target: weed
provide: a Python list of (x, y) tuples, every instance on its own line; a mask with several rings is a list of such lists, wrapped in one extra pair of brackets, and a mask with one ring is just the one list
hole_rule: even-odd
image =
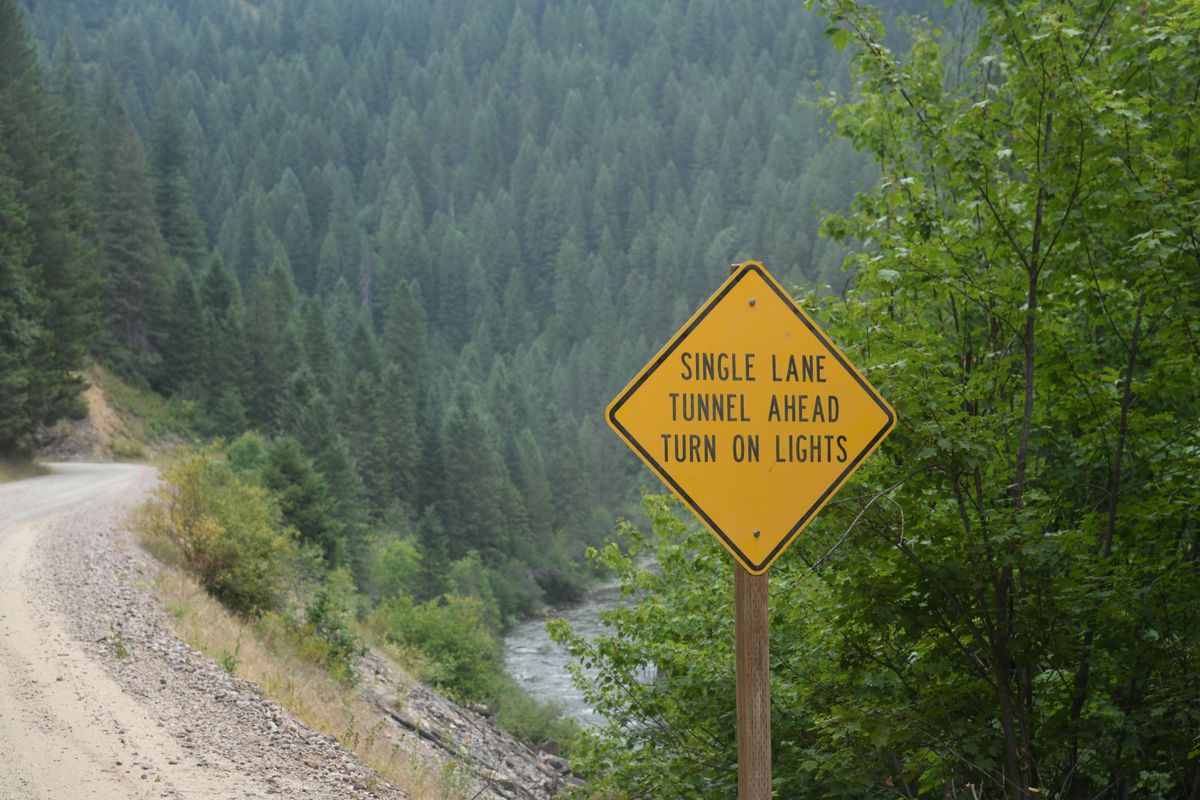
[(125, 659), (130, 656), (130, 652), (127, 648), (122, 629), (114, 623), (110, 623), (110, 628), (109, 643), (115, 656), (119, 659)]
[(183, 640), (221, 664), (224, 651), (236, 656), (238, 675), (263, 687), (265, 694), (315, 730), (341, 736), (344, 745), (353, 746), (363, 760), (379, 771), (382, 779), (402, 790), (407, 796), (421, 800), (458, 800), (472, 793), (458, 790), (470, 780), (453, 770), (443, 773), (437, 764), (426, 763), (414, 756), (421, 751), (390, 735), (387, 714), (350, 687), (324, 656), (328, 645), (303, 624), (285, 614), (270, 612), (258, 619), (238, 618), (205, 592), (197, 580), (172, 567), (164, 566), (152, 587), (165, 607), (186, 609), (186, 614), (167, 618)]
[(239, 661), (239, 657), (241, 646), (241, 638), (242, 634), (240, 630), (239, 631), (232, 654), (228, 649), (223, 649), (220, 658), (221, 667), (231, 674), (235, 674)]

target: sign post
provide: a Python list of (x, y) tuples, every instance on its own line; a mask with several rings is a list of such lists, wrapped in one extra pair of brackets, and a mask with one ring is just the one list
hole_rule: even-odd
[(771, 796), (771, 742), (768, 577), (766, 573), (752, 575), (742, 565), (734, 563), (735, 600), (736, 698), (738, 761), (738, 800), (769, 800)]
[(895, 412), (758, 261), (733, 266), (731, 275), (607, 407), (606, 418), (611, 427), (699, 518), (735, 558), (736, 676), (740, 800), (769, 800), (771, 781), (767, 570), (895, 426)]

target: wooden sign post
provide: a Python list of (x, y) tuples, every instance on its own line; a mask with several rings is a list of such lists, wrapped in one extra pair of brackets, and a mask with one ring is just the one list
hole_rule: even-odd
[(738, 800), (768, 800), (771, 796), (771, 741), (768, 574), (752, 575), (739, 564), (734, 564), (735, 605), (736, 687), (738, 765)]
[(605, 415), (610, 426), (701, 520), (735, 558), (736, 684), (740, 800), (769, 800), (771, 793), (770, 711), (767, 570), (895, 426), (894, 411), (758, 261), (733, 266), (730, 276), (610, 404)]

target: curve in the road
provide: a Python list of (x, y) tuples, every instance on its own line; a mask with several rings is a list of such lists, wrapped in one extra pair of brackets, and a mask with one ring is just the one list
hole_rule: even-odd
[[(267, 789), (251, 776), (233, 774), (211, 764), (202, 767), (173, 738), (164, 736), (159, 722), (104, 671), (69, 634), (62, 620), (46, 608), (34, 583), (39, 547), (53, 534), (62, 534), (64, 526), (116, 525), (156, 482), (154, 470), (140, 465), (54, 464), (52, 474), (0, 486), (0, 800), (48, 800), (154, 798), (242, 798), (249, 792), (263, 797)], [(54, 590), (70, 594), (73, 586), (56, 586)]]

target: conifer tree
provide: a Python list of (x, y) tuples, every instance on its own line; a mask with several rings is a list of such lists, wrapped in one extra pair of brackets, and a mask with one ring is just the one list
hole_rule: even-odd
[(297, 440), (306, 456), (310, 458), (327, 483), (334, 502), (334, 511), (345, 531), (345, 548), (356, 576), (361, 579), (366, 577), (365, 507), (364, 500), (366, 493), (350, 448), (339, 429), (334, 408), (320, 389), (312, 370), (306, 366), (298, 370), (290, 379), (280, 417), (283, 431)]
[(201, 311), (197, 285), (190, 268), (177, 261), (172, 282), (168, 313), (164, 326), (165, 335), (160, 347), (161, 365), (159, 384), (163, 390), (191, 399), (198, 398), (205, 364), (205, 352), (204, 316)]
[(190, 157), (186, 131), (173, 88), (167, 83), (162, 86), (155, 99), (153, 115), (149, 123), (148, 136), (154, 203), (162, 236), (169, 255), (198, 267), (204, 254), (203, 234), (192, 200), (188, 177)]
[(212, 257), (200, 279), (199, 290), (202, 312), (202, 326), (204, 337), (204, 374), (202, 406), (208, 417), (209, 431), (221, 435), (235, 435), (246, 428), (245, 389), (249, 380), (246, 367), (245, 312), (240, 285), (218, 253)]
[(18, 4), (12, 0), (0, 0), (0, 108), (6, 110), (0, 124), (0, 158), (6, 158), (6, 173), (10, 179), (9, 217), (19, 214), (17, 204), (25, 208), (21, 249), (28, 247), (26, 266), (36, 292), (41, 335), (32, 338), (27, 387), (27, 407), (32, 414), (30, 425), (52, 421), (79, 408), (82, 382), (76, 373), (82, 368), (86, 349), (98, 327), (98, 279), (89, 242), (90, 216), (83, 202), (83, 180), (79, 163), (79, 151), (62, 108), (45, 91), (35, 54), (26, 37)]
[(297, 359), (297, 347), (293, 342), (296, 332), (294, 309), (297, 301), (297, 293), (290, 274), (282, 258), (274, 258), (266, 270), (256, 272), (249, 285), (249, 300), (245, 325), (248, 369), (254, 378), (248, 388), (247, 403), (249, 421), (263, 429), (271, 429), (278, 417), (279, 403), (285, 392), (288, 378), (300, 365)]
[(110, 333), (115, 343), (114, 360), (135, 377), (147, 378), (155, 369), (159, 346), (165, 338), (169, 288), (164, 247), (156, 224), (141, 142), (131, 127), (127, 127), (118, 146), (104, 196), (100, 235), (100, 264), (107, 283)]
[(394, 364), (385, 366), (382, 377), (382, 399), (383, 437), (387, 455), (386, 462), (388, 482), (386, 488), (388, 502), (398, 502), (414, 510), (417, 502), (417, 474), (421, 466), (421, 453), (417, 422), (416, 405), (413, 396), (415, 388), (406, 381), (399, 367)]
[(26, 220), (27, 208), (17, 199), (17, 187), (7, 155), (0, 149), (0, 455), (14, 452), (32, 428), (37, 414), (29, 405), (33, 372), (36, 368), (32, 356), (37, 338), (42, 335), (32, 273), (28, 261), (33, 244)]
[(497, 449), (494, 434), (471, 400), (460, 397), (448, 411), (441, 436), (442, 480), (442, 500), (438, 506), (447, 534), (452, 539), (451, 556), (462, 556), (467, 550), (475, 549), (494, 558), (509, 552), (511, 547), (509, 522), (504, 515), (511, 483), (507, 469)]
[(316, 468), (312, 459), (304, 454), (299, 443), (292, 436), (279, 436), (271, 441), (267, 450), (267, 463), (263, 473), (263, 481), (275, 494), (278, 499), (285, 523), (295, 528), (303, 541), (317, 546), (331, 570), (347, 563), (348, 557), (343, 526), (336, 513), (336, 504), (325, 478)]

